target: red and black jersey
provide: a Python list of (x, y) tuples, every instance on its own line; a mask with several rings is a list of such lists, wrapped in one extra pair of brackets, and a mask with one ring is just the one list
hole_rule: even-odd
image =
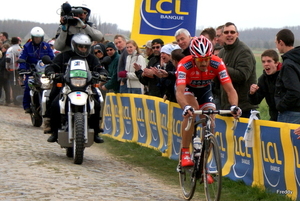
[(232, 82), (228, 74), (226, 67), (221, 58), (218, 57), (214, 55), (213, 54), (210, 61), (210, 65), (207, 67), (207, 71), (204, 72), (199, 70), (195, 63), (193, 58), (192, 55), (189, 55), (184, 58), (179, 62), (176, 73), (176, 86), (181, 85), (187, 85), (193, 88), (201, 88), (206, 86), (210, 84), (217, 75), (219, 79), (221, 84), (228, 83)]

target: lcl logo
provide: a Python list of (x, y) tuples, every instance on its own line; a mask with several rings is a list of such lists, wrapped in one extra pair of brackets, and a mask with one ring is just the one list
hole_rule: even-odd
[[(143, 0), (141, 4), (140, 13), (142, 20), (149, 26), (155, 29), (164, 31), (171, 30), (177, 28), (183, 24), (184, 18), (184, 17), (189, 15), (189, 12), (183, 11), (181, 8), (181, 0)], [(156, 24), (157, 21), (153, 22), (153, 19), (158, 20), (166, 20), (174, 22), (175, 23), (171, 23), (173, 27), (162, 27)], [(154, 13), (155, 17), (155, 18), (148, 16)]]

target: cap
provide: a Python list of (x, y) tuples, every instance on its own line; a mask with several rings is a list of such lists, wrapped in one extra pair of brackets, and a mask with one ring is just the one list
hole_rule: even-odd
[(176, 49), (181, 49), (179, 45), (175, 44), (177, 45), (173, 44), (167, 44), (162, 47), (160, 52), (163, 53), (167, 53), (165, 54), (171, 55), (171, 52)]
[(162, 40), (158, 38), (159, 39), (156, 39), (152, 40), (152, 45), (154, 45), (156, 43), (161, 44), (163, 47), (164, 43), (163, 40)]
[(148, 42), (144, 45), (142, 46), (145, 48), (152, 48), (152, 40), (148, 40), (150, 41), (146, 41)]
[(97, 44), (92, 47), (94, 50), (98, 50), (102, 52), (103, 54), (103, 50), (101, 46), (102, 45)]

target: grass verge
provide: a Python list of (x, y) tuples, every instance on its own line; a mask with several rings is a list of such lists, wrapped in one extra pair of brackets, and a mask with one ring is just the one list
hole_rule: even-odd
[[(136, 167), (142, 168), (146, 172), (156, 178), (161, 180), (164, 184), (180, 188), (179, 184), (178, 175), (176, 171), (176, 167), (178, 162), (165, 157), (162, 157), (160, 152), (156, 150), (149, 148), (141, 146), (139, 144), (131, 142), (121, 142), (107, 136), (103, 136), (105, 141), (102, 145), (110, 154), (114, 155), (117, 159), (127, 163)], [(222, 193), (221, 200), (224, 201), (291, 201), (291, 199), (285, 196), (269, 192), (258, 188), (245, 185), (242, 181), (233, 181), (223, 176), (222, 189)], [(203, 189), (198, 185), (196, 192), (195, 198), (202, 197), (201, 194), (203, 195)]]

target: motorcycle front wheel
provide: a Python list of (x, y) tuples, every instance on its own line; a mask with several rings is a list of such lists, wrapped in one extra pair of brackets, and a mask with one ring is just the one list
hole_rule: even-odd
[(85, 129), (84, 120), (84, 116), (82, 113), (78, 112), (74, 114), (74, 131), (75, 133), (73, 143), (73, 151), (74, 155), (73, 156), (75, 165), (76, 164), (82, 164), (83, 160), (84, 151), (85, 147), (84, 145), (85, 141), (84, 136), (84, 127)]
[(32, 108), (32, 113), (30, 113), (32, 125), (35, 127), (40, 127), (42, 125), (43, 121), (43, 119), (38, 110), (35, 109), (37, 108)]

